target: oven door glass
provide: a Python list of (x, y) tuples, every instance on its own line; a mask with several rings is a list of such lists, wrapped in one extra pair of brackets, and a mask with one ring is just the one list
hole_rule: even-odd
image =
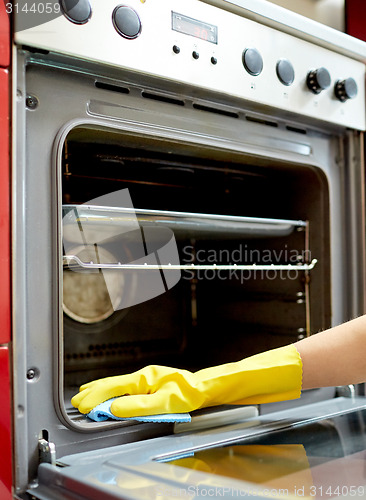
[(271, 414), (270, 418), (263, 416), (249, 418), (235, 424), (193, 432), (188, 432), (110, 448), (63, 457), (58, 467), (42, 464), (39, 470), (40, 490), (46, 499), (49, 488), (57, 488), (59, 493), (78, 492), (81, 499), (88, 498), (129, 498), (133, 499), (174, 498), (232, 497), (293, 499), (298, 498), (364, 498), (366, 494), (366, 479), (365, 472), (366, 444), (365, 433), (366, 417), (365, 402), (363, 398), (355, 399), (337, 398), (332, 400)]

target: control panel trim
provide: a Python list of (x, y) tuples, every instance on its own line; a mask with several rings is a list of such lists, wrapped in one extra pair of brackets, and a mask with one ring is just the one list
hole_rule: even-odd
[[(129, 0), (127, 9), (135, 11), (141, 21), (139, 36), (133, 39), (124, 38), (113, 27), (114, 0), (105, 0), (102, 5), (98, 0), (90, 0), (93, 14), (88, 23), (79, 25), (69, 22), (63, 15), (37, 27), (15, 33), (16, 44), (38, 48), (134, 73), (149, 75), (172, 83), (178, 83), (236, 98), (252, 103), (260, 112), (264, 106), (305, 117), (359, 130), (365, 130), (365, 67), (363, 63), (310, 43), (299, 38), (207, 4), (199, 0), (172, 0), (168, 4), (162, 0), (147, 1)], [(188, 17), (192, 17), (217, 28), (220, 35), (217, 44), (173, 30), (171, 24), (172, 11)], [(323, 68), (329, 73), (330, 85), (321, 85), (321, 92), (313, 92), (307, 83), (309, 72)], [(294, 76), (291, 85), (285, 86), (278, 76), (277, 61), (286, 59), (292, 65)], [(358, 93), (344, 100), (335, 91), (337, 82), (349, 80), (354, 79)], [(243, 55), (250, 49), (256, 60), (243, 61)], [(103, 32), (102, 39), (95, 35)]]

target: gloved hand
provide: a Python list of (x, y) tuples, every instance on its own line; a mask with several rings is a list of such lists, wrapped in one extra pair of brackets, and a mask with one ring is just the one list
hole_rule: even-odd
[(187, 412), (200, 408), (222, 404), (258, 404), (298, 398), (301, 394), (302, 366), (300, 355), (293, 344), (249, 357), (241, 361), (200, 370), (194, 373), (187, 371), (162, 366), (152, 365), (130, 374), (99, 379), (81, 386), (79, 393), (72, 398), (71, 403), (82, 413), (87, 413), (100, 403), (112, 398), (119, 397), (111, 404), (111, 412), (118, 417), (132, 417), (158, 414)]

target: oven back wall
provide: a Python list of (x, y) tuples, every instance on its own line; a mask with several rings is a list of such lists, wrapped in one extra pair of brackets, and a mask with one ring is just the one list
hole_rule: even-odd
[[(21, 52), (18, 56), (18, 91), (16, 122), (16, 154), (13, 177), (14, 187), (13, 227), (16, 244), (14, 251), (15, 281), (14, 295), (15, 305), (15, 341), (17, 345), (14, 366), (16, 407), (25, 409), (18, 414), (15, 422), (18, 471), (17, 484), (19, 489), (24, 488), (36, 475), (38, 460), (38, 437), (46, 429), (51, 441), (55, 442), (58, 457), (75, 452), (154, 436), (158, 433), (168, 432), (170, 428), (145, 425), (110, 428), (87, 435), (68, 419), (63, 400), (63, 353), (59, 319), (62, 313), (62, 301), (60, 293), (61, 262), (60, 205), (58, 194), (55, 147), (63, 144), (68, 132), (79, 125), (96, 130), (108, 130), (125, 137), (142, 137), (147, 148), (152, 144), (175, 146), (174, 154), (196, 156), (198, 151), (201, 158), (215, 156), (218, 161), (228, 156), (231, 162), (237, 163), (244, 158), (259, 171), (269, 166), (272, 172), (294, 172), (291, 182), (299, 186), (299, 179), (314, 181), (319, 213), (321, 237), (314, 235), (314, 256), (319, 249), (319, 267), (317, 295), (311, 298), (312, 309), (316, 312), (316, 328), (327, 327), (331, 323), (329, 301), (333, 296), (333, 322), (340, 322), (346, 315), (343, 306), (347, 292), (342, 254), (336, 253), (330, 256), (322, 248), (344, 248), (346, 236), (343, 210), (346, 202), (342, 189), (343, 164), (339, 164), (339, 143), (343, 141), (341, 131), (338, 138), (322, 131), (300, 134), (289, 131), (279, 117), (270, 117), (279, 125), (275, 127), (246, 121), (241, 102), (228, 102), (226, 106), (237, 114), (238, 118), (208, 113), (193, 108), (192, 101), (182, 93), (176, 96), (187, 103), (179, 108), (172, 104), (141, 98), (141, 88), (130, 85), (129, 94), (119, 94), (95, 87), (95, 77), (38, 64), (36, 56)], [(299, 217), (318, 219), (318, 214), (306, 211)], [(26, 106), (26, 96), (35, 96), (35, 106)], [(298, 210), (305, 199), (298, 188)], [(296, 178), (298, 173), (305, 172), (308, 166), (310, 172)], [(37, 375), (30, 378), (30, 370)], [(126, 87), (126, 82), (115, 82)], [(201, 307), (209, 307), (209, 301)]]

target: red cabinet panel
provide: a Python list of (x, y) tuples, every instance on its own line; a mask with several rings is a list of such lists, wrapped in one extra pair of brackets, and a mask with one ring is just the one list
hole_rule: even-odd
[(346, 32), (350, 35), (360, 39), (366, 41), (366, 4), (365, 0), (346, 0), (345, 6), (346, 18)]
[(11, 262), (10, 261), (10, 179), (9, 172), (10, 168), (9, 147), (9, 106), (8, 102), (9, 96), (9, 78), (8, 71), (4, 69), (0, 69), (0, 94), (1, 98), (0, 115), (0, 271), (0, 340), (0, 344), (4, 344), (10, 342), (11, 314), (11, 296), (10, 273)]
[(0, 66), (4, 67), (8, 67), (10, 63), (10, 26), (9, 17), (6, 11), (6, 5), (5, 7), (6, 2), (4, 0), (0, 0)]
[(11, 393), (10, 376), (9, 355), (9, 351), (7, 347), (0, 347), (0, 406), (1, 410), (0, 415), (0, 447), (1, 451), (0, 456), (0, 498), (3, 500), (8, 500), (12, 499), (12, 448), (11, 437), (12, 433), (11, 422)]
[[(9, 17), (6, 11), (4, 0), (0, 0), (0, 94), (1, 98), (0, 113), (0, 270), (0, 344), (6, 344), (10, 342), (11, 334), (11, 295), (10, 272), (11, 268), (10, 251), (10, 135), (9, 73), (7, 69), (10, 64), (10, 34)], [(1, 345), (0, 350), (0, 440), (0, 499), (5, 500), (12, 500), (12, 436), (11, 413), (11, 388), (9, 350), (7, 346)]]

